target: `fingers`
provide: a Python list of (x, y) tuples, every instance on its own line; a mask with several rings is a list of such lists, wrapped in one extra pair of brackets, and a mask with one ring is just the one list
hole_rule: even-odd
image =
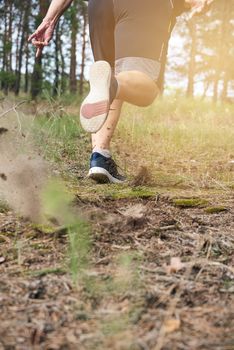
[(28, 37), (28, 42), (32, 41), (32, 39), (34, 39), (36, 37), (37, 33), (36, 32), (32, 34)]
[(35, 47), (36, 45), (37, 50), (36, 53), (36, 57), (40, 57), (42, 53), (44, 47), (48, 45), (49, 44), (48, 40), (43, 41), (33, 40), (32, 38), (32, 43)]
[(39, 58), (42, 54), (43, 46), (39, 46), (38, 48), (37, 46), (36, 57), (37, 58)]
[(48, 45), (53, 35), (54, 25), (49, 21), (43, 21), (41, 24), (33, 34), (29, 36), (28, 41), (33, 43), (32, 44), (37, 47), (36, 56), (36, 57), (40, 57), (42, 53), (43, 48)]
[(39, 26), (38, 28), (33, 34), (29, 36), (28, 41), (32, 41), (33, 39), (38, 37), (39, 35), (43, 33), (42, 28), (41, 30)]
[(47, 46), (48, 45), (48, 41), (46, 39), (45, 41), (33, 40), (32, 43), (34, 46)]

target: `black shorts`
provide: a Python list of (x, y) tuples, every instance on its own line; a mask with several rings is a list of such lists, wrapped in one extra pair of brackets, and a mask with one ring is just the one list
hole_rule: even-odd
[(157, 80), (160, 68), (160, 62), (164, 46), (166, 45), (170, 37), (173, 8), (172, 0), (89, 0), (89, 4), (88, 8), (90, 36), (93, 53), (95, 60), (105, 60), (109, 62), (112, 67), (116, 69), (117, 73), (124, 70), (139, 70), (149, 75), (152, 79)]

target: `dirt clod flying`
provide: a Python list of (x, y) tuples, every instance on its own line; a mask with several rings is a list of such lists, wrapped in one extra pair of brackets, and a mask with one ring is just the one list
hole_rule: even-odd
[[(9, 113), (1, 120), (0, 133), (1, 136), (0, 141), (0, 199), (6, 201), (11, 208), (21, 215), (35, 221), (40, 220), (40, 192), (47, 177), (47, 164), (37, 153), (32, 141), (29, 137), (27, 139), (23, 138), (19, 128), (24, 128), (24, 115), (18, 113), (19, 119), (16, 118), (14, 113)], [(26, 123), (30, 123), (29, 119)]]
[(1, 135), (7, 132), (9, 130), (7, 128), (1, 127), (0, 128), (0, 135)]
[(27, 156), (23, 155), (20, 155), (10, 161), (5, 160), (4, 165), (0, 166), (4, 168), (4, 172), (0, 176), (3, 181), (0, 182), (0, 193), (14, 210), (24, 216), (37, 221), (40, 216), (40, 191), (46, 178), (46, 167), (44, 161), (37, 156), (32, 160), (29, 160)]
[(150, 184), (152, 180), (152, 176), (148, 167), (144, 166), (140, 166), (140, 167), (137, 174), (132, 181), (131, 185), (134, 186), (140, 186)]
[(0, 178), (5, 181), (7, 180), (7, 176), (3, 173), (0, 173)]

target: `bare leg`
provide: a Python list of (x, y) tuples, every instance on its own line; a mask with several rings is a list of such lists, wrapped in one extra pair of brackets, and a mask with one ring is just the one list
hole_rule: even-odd
[(111, 108), (108, 117), (106, 121), (102, 127), (97, 133), (93, 134), (92, 135), (92, 148), (95, 149), (105, 149), (109, 150), (110, 146), (110, 142), (114, 133), (117, 124), (120, 116), (121, 110), (123, 103), (121, 100), (114, 100), (111, 106)]
[(149, 77), (145, 74), (141, 72), (137, 71), (125, 71), (118, 74), (117, 79), (119, 85), (119, 89), (116, 98), (135, 105), (143, 107), (151, 104), (154, 100), (158, 94), (159, 90), (155, 82)]
[(107, 119), (102, 128), (96, 133), (92, 135), (92, 145), (93, 149), (105, 149), (109, 150), (111, 140), (118, 122), (120, 115), (122, 106), (124, 101), (128, 102), (135, 105), (142, 106), (148, 106), (153, 102), (157, 95), (159, 90), (155, 82), (151, 79), (145, 74), (137, 71), (126, 71), (118, 74), (117, 79), (119, 86), (117, 95), (117, 99), (113, 102)]

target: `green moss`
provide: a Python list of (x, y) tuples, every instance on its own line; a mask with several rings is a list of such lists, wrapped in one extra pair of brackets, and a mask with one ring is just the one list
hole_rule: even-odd
[(128, 187), (121, 190), (122, 189), (110, 191), (105, 193), (105, 197), (107, 198), (114, 199), (121, 199), (136, 198), (140, 198), (145, 199), (153, 197), (158, 193), (152, 189), (151, 189), (144, 187), (138, 187), (132, 188)]
[(201, 208), (206, 206), (210, 203), (207, 200), (199, 198), (176, 198), (172, 200), (173, 204), (177, 207), (182, 208), (190, 208), (199, 207)]
[(223, 212), (225, 212), (229, 209), (223, 206), (212, 206), (210, 207), (205, 208), (205, 212), (209, 214), (213, 214)]
[(40, 243), (41, 242), (37, 243), (38, 242), (34, 243), (32, 242), (30, 245), (33, 249), (38, 250), (40, 250), (44, 252), (48, 252), (46, 251), (50, 252), (50, 246), (49, 248), (47, 244), (42, 242)]
[(55, 228), (51, 226), (47, 225), (36, 224), (32, 224), (32, 228), (40, 232), (47, 234), (51, 234), (55, 233)]

